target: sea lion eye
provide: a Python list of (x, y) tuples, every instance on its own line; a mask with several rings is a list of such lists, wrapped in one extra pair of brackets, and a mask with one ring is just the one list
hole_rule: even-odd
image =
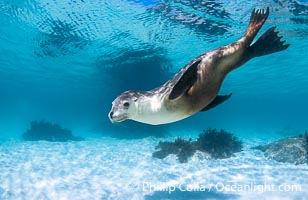
[(130, 104), (127, 102), (126, 102), (122, 105), (126, 108), (128, 108)]

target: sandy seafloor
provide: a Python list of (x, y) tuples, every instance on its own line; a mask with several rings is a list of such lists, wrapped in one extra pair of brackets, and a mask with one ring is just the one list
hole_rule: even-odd
[[(250, 140), (244, 140), (244, 151), (229, 159), (219, 160), (205, 160), (197, 156), (190, 159), (188, 163), (182, 164), (177, 161), (175, 156), (169, 156), (163, 160), (153, 158), (152, 153), (160, 139), (152, 137), (132, 140), (122, 140), (106, 137), (77, 142), (53, 143), (42, 141), (38, 142), (4, 141), (0, 142), (0, 199), (121, 199), (125, 200), (132, 199), (144, 199), (148, 200), (157, 199), (294, 199), (307, 199), (308, 193), (308, 165), (297, 165), (280, 163), (266, 159), (260, 151), (249, 149), (253, 146), (275, 140), (273, 134), (267, 140), (254, 137), (252, 133)], [(170, 140), (175, 138), (170, 136)]]

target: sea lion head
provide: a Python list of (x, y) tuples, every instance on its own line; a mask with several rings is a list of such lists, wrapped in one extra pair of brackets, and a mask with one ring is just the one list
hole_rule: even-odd
[(128, 119), (132, 119), (138, 112), (138, 100), (141, 95), (142, 95), (141, 92), (133, 91), (126, 91), (120, 95), (112, 102), (112, 106), (111, 110), (108, 115), (111, 122), (120, 122), (124, 121)]

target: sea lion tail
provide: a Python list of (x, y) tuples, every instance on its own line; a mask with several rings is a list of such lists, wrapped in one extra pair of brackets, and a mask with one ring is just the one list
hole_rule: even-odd
[(259, 9), (254, 9), (252, 12), (249, 25), (246, 32), (244, 37), (245, 39), (245, 43), (248, 45), (250, 45), (263, 25), (267, 19), (269, 15), (269, 8), (268, 6), (265, 12), (264, 9), (258, 10)]
[(275, 32), (275, 28), (277, 27), (271, 27), (252, 45), (248, 48), (248, 53), (250, 58), (255, 57), (266, 55), (277, 52), (287, 49), (290, 45), (291, 44), (285, 44), (284, 45), (285, 41), (281, 40), (282, 36), (278, 36), (278, 32)]
[(289, 47), (289, 44), (284, 44), (284, 42), (286, 42), (281, 40), (282, 36), (278, 36), (278, 32), (274, 32), (276, 27), (272, 27), (267, 30), (255, 43), (251, 45), (252, 42), (263, 25), (267, 19), (269, 15), (269, 7), (267, 7), (266, 11), (263, 9), (260, 10), (256, 9), (253, 10), (251, 16), (250, 22), (247, 30), (244, 37), (244, 40), (247, 46), (247, 58), (259, 57), (260, 56), (266, 55), (280, 51), (284, 50)]

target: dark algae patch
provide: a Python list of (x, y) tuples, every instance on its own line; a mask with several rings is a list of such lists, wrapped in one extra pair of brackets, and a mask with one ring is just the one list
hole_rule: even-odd
[(234, 153), (242, 151), (242, 142), (236, 137), (232, 134), (222, 129), (218, 131), (217, 129), (208, 129), (199, 135), (198, 141), (197, 139), (195, 146), (196, 145), (198, 150), (209, 153), (213, 159), (221, 159), (228, 158), (234, 155)]
[(37, 141), (44, 140), (52, 142), (59, 142), (74, 141), (78, 141), (85, 140), (82, 138), (73, 136), (71, 131), (67, 129), (62, 128), (60, 125), (51, 123), (43, 120), (39, 121), (32, 121), (30, 124), (30, 129), (27, 130), (22, 136), (23, 139), (29, 141)]
[(200, 151), (209, 155), (211, 159), (223, 159), (228, 158), (234, 155), (234, 153), (242, 151), (242, 142), (238, 138), (222, 129), (221, 130), (213, 129), (207, 129), (201, 133), (196, 141), (189, 140), (185, 140), (179, 137), (173, 142), (164, 141), (160, 141), (156, 148), (157, 151), (152, 154), (152, 156), (158, 158), (163, 159), (170, 154), (174, 154), (178, 157), (179, 162), (184, 163), (188, 162), (188, 159), (194, 155), (196, 151)]
[(156, 149), (161, 149), (153, 153), (153, 157), (163, 159), (169, 155), (169, 154), (173, 154), (177, 155), (178, 158), (181, 163), (183, 163), (187, 162), (189, 157), (193, 156), (196, 150), (195, 145), (190, 141), (185, 140), (179, 137), (177, 138), (176, 138), (174, 142), (164, 142), (160, 141), (158, 145), (157, 144)]

